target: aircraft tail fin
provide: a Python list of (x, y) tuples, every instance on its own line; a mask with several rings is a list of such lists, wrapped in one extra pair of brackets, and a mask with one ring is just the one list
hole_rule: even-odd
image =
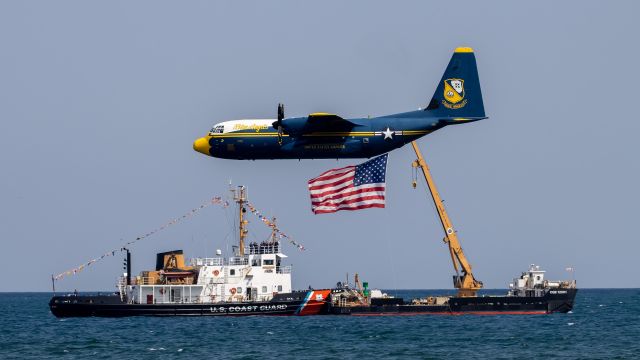
[(475, 121), (486, 118), (485, 114), (476, 61), (473, 49), (466, 47), (458, 47), (455, 51), (444, 73), (428, 106), (425, 110), (431, 113), (430, 115), (437, 116), (455, 122)]

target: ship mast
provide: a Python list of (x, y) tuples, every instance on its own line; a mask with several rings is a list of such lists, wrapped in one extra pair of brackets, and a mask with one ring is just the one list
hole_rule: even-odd
[[(476, 296), (478, 290), (483, 287), (482, 282), (475, 279), (473, 275), (471, 266), (465, 256), (450, 219), (445, 209), (444, 204), (438, 192), (426, 162), (421, 153), (416, 142), (412, 141), (411, 143), (418, 159), (412, 163), (412, 167), (421, 169), (425, 178), (445, 234), (443, 241), (448, 245), (449, 250), (456, 275), (454, 275), (454, 285), (458, 290), (458, 295), (464, 297)], [(459, 266), (463, 274), (459, 274)], [(416, 184), (414, 180), (414, 189)]]
[(243, 205), (247, 202), (246, 193), (246, 188), (243, 186), (238, 186), (237, 189), (231, 190), (233, 197), (234, 201), (238, 204), (239, 213), (239, 251), (238, 256), (244, 256), (245, 251), (245, 239), (247, 235), (248, 231), (246, 228), (248, 221), (244, 219), (244, 214), (246, 210)]

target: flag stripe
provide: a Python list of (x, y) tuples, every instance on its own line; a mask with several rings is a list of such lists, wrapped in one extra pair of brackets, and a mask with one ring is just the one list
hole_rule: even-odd
[(385, 204), (377, 204), (373, 203), (375, 204), (371, 204), (353, 207), (348, 208), (332, 209), (325, 210), (323, 209), (318, 209), (314, 211), (315, 214), (332, 213), (333, 213), (339, 210), (358, 210), (368, 208), (385, 208)]
[(376, 186), (380, 184), (373, 184), (369, 185), (364, 185), (356, 189), (353, 187), (348, 187), (338, 191), (319, 194), (311, 196), (311, 200), (314, 201), (332, 200), (337, 198), (341, 196), (349, 196), (353, 194), (360, 193), (360, 194), (366, 191), (379, 192), (384, 192), (385, 189), (384, 186)]
[(343, 183), (332, 186), (327, 187), (316, 190), (311, 190), (310, 188), (310, 194), (313, 196), (319, 194), (328, 194), (342, 190), (350, 188), (353, 188), (353, 181), (354, 180), (350, 179), (349, 180)]
[(333, 186), (334, 185), (342, 183), (347, 180), (353, 179), (356, 171), (349, 171), (351, 172), (343, 173), (338, 175), (332, 179), (316, 181), (312, 184), (309, 184), (309, 189), (312, 190), (320, 189)]
[(329, 205), (318, 206), (316, 209), (319, 210), (327, 210), (332, 209), (337, 210), (335, 209), (350, 208), (359, 207), (374, 204), (378, 204), (384, 206), (384, 200), (374, 200), (370, 201), (367, 201), (355, 202), (347, 204)]
[(335, 195), (327, 197), (321, 198), (312, 198), (312, 204), (325, 203), (331, 203), (346, 202), (350, 201), (354, 199), (365, 198), (376, 196), (384, 200), (385, 190), (375, 191), (370, 191), (366, 189), (360, 189), (346, 195)]
[(363, 203), (369, 201), (374, 202), (378, 200), (384, 202), (384, 196), (372, 195), (371, 196), (359, 197), (343, 201), (334, 201), (314, 203), (314, 205), (319, 206), (334, 207), (338, 207), (344, 205), (350, 205), (359, 203)]
[(342, 173), (350, 171), (355, 169), (355, 166), (349, 166), (337, 169), (333, 169), (326, 171), (317, 177), (310, 180), (307, 182), (310, 184), (313, 182), (320, 180), (324, 180), (325, 178), (330, 177), (333, 175)]

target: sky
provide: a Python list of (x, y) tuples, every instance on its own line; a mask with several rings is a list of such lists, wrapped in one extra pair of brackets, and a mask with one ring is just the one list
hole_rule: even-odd
[[(456, 46), (474, 47), (488, 120), (445, 128), (418, 140), (476, 275), (489, 288), (503, 288), (533, 262), (548, 270), (548, 278), (571, 278), (564, 268), (573, 266), (579, 287), (640, 287), (635, 265), (640, 247), (633, 225), (638, 218), (640, 172), (637, 105), (640, 76), (636, 1), (526, 1), (455, 2), (417, 1), (272, 1), (106, 1), (0, 1), (0, 237), (2, 251), (0, 291), (50, 291), (52, 275), (74, 268), (191, 210), (213, 196), (228, 196), (229, 183), (247, 185), (251, 202), (264, 213), (278, 217), (280, 228), (308, 248), (304, 251), (283, 245), (293, 267), (293, 288), (328, 287), (356, 272), (374, 288), (452, 288), (453, 269), (438, 219), (423, 180), (415, 191), (411, 186), (412, 149), (408, 145), (390, 153), (387, 177), (387, 208), (313, 216), (306, 181), (331, 168), (355, 164), (360, 160), (318, 160), (238, 161), (210, 158), (193, 151), (191, 143), (219, 122), (232, 119), (276, 117), (277, 102), (285, 103), (287, 117), (327, 111), (345, 117), (376, 116), (413, 110), (427, 105)], [(182, 248), (188, 257), (211, 257), (218, 248), (228, 254), (235, 241), (232, 210), (213, 206), (132, 246), (133, 273), (154, 267), (155, 253)], [(58, 281), (58, 290), (112, 290), (122, 270), (120, 254), (97, 263), (78, 274)], [(251, 217), (249, 240), (262, 241), (269, 230)]]

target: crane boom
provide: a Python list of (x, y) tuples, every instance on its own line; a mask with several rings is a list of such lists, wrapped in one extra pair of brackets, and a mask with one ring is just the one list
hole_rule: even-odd
[[(411, 144), (416, 154), (417, 158), (411, 165), (415, 168), (420, 168), (425, 178), (445, 234), (444, 241), (448, 246), (456, 275), (454, 275), (454, 285), (458, 290), (458, 295), (466, 297), (471, 296), (476, 296), (478, 290), (483, 287), (482, 282), (475, 279), (473, 275), (471, 266), (464, 253), (450, 219), (447, 213), (442, 200), (438, 192), (426, 162), (423, 157), (416, 142), (412, 140)], [(462, 272), (462, 276), (459, 273), (458, 267)]]

